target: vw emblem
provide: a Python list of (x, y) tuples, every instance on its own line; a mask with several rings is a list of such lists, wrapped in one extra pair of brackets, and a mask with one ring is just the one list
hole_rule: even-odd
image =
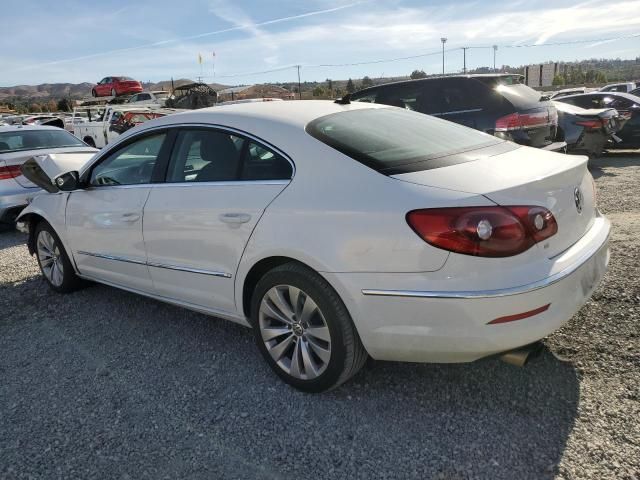
[(574, 188), (574, 199), (576, 208), (578, 213), (581, 213), (582, 211), (584, 198), (582, 193), (579, 187)]

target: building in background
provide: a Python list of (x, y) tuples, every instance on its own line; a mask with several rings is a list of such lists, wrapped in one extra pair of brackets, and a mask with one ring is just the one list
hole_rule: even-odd
[(547, 87), (552, 86), (553, 80), (556, 76), (563, 73), (563, 64), (558, 62), (554, 63), (550, 63), (533, 65), (526, 66), (524, 70), (525, 80), (526, 85), (533, 87)]

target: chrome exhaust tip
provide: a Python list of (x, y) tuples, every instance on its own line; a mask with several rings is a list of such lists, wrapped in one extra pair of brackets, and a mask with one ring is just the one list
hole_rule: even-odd
[(499, 358), (506, 363), (520, 367), (524, 367), (529, 360), (541, 352), (543, 345), (541, 342), (534, 342), (534, 343), (512, 350), (500, 354)]

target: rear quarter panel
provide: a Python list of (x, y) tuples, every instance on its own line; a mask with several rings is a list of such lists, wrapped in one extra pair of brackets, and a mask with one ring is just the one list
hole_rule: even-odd
[(429, 245), (416, 235), (405, 220), (405, 214), (414, 209), (445, 206), (492, 205), (486, 198), (477, 195), (403, 182), (378, 173), (308, 136), (300, 141), (300, 156), (291, 155), (296, 164), (296, 174), (289, 186), (269, 205), (247, 244), (236, 275), (236, 292), (241, 292), (245, 277), (253, 265), (265, 258), (273, 256), (289, 257), (302, 262), (319, 272), (423, 272), (436, 271), (444, 265), (449, 253)]

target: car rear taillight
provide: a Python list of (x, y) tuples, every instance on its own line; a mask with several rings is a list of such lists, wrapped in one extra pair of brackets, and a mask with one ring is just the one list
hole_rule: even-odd
[(498, 118), (495, 124), (495, 132), (518, 130), (543, 126), (557, 124), (557, 113), (554, 109), (554, 115), (545, 110), (545, 111), (530, 113), (514, 113)]
[(469, 255), (485, 257), (506, 257), (516, 255), (527, 250), (537, 243), (554, 235), (557, 231), (557, 223), (554, 216), (548, 209), (538, 206), (496, 206), (494, 207), (461, 207), (413, 210), (407, 214), (406, 219), (411, 228), (424, 240), (431, 245), (449, 251)]
[(4, 166), (0, 165), (0, 180), (4, 180), (19, 177), (22, 173), (20, 167), (20, 165), (16, 165)]
[(596, 120), (592, 120), (578, 121), (574, 124), (579, 125), (584, 127), (585, 129), (590, 130), (598, 130), (602, 128), (605, 124), (605, 121), (601, 119), (594, 119)]

